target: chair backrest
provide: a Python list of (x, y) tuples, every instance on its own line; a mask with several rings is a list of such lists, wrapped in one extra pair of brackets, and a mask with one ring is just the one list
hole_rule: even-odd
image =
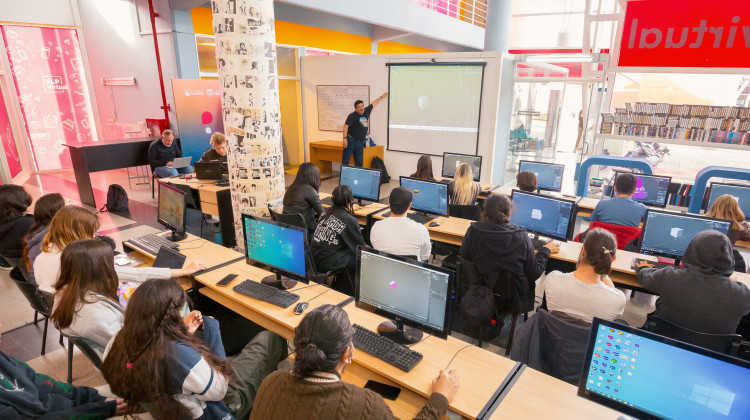
[(289, 214), (285, 214), (277, 212), (273, 210), (269, 207), (269, 211), (271, 215), (272, 220), (283, 223), (302, 228), (307, 231), (307, 226), (304, 217), (299, 213)]
[(196, 200), (196, 197), (193, 195), (194, 193), (190, 186), (181, 184), (169, 184), (172, 186), (180, 190), (186, 194), (186, 203), (187, 207), (192, 208), (197, 210), (201, 210), (200, 199)]
[(460, 205), (448, 204), (448, 213), (449, 217), (455, 217), (462, 218), (475, 221), (479, 221), (481, 214), (481, 208), (477, 205)]
[(714, 351), (732, 356), (736, 356), (739, 350), (740, 341), (742, 337), (738, 334), (709, 334), (695, 331), (678, 325), (654, 315), (649, 315), (643, 329), (647, 331)]
[(101, 368), (102, 361), (99, 356), (89, 345), (85, 340), (80, 337), (65, 335), (71, 343), (72, 343), (95, 365), (97, 369)]
[(25, 297), (33, 309), (47, 317), (49, 317), (51, 313), (51, 307), (47, 302), (38, 289), (38, 286), (26, 281), (21, 274), (20, 270), (17, 267), (11, 270), (10, 277)]

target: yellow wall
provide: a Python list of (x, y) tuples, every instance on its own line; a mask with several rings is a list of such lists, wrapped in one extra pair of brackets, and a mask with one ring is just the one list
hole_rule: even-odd
[[(350, 34), (343, 32), (318, 28), (277, 20), (275, 24), (276, 40), (278, 44), (301, 46), (312, 48), (360, 54), (370, 54), (372, 41), (371, 37)], [(197, 7), (191, 10), (195, 33), (213, 35), (211, 8)], [(378, 54), (406, 53), (427, 53), (439, 51), (417, 47), (390, 41), (378, 43)]]

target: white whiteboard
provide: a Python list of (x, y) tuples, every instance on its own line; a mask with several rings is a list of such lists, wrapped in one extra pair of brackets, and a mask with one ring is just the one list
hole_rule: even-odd
[(323, 131), (336, 131), (341, 132), (346, 119), (349, 114), (354, 111), (354, 102), (358, 100), (362, 100), (366, 107), (370, 102), (370, 87), (367, 85), (317, 85), (318, 130)]

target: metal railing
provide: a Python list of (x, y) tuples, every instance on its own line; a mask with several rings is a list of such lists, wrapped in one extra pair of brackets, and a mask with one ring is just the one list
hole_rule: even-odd
[(406, 0), (415, 4), (466, 22), (484, 28), (486, 24), (487, 0)]

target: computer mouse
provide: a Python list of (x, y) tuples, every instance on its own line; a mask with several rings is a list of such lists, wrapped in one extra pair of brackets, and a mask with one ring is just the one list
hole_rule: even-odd
[(298, 315), (302, 314), (304, 311), (309, 305), (307, 302), (301, 302), (297, 304), (294, 309), (294, 313)]
[(432, 222), (427, 226), (431, 227), (435, 227), (440, 226), (441, 223), (437, 222)]

